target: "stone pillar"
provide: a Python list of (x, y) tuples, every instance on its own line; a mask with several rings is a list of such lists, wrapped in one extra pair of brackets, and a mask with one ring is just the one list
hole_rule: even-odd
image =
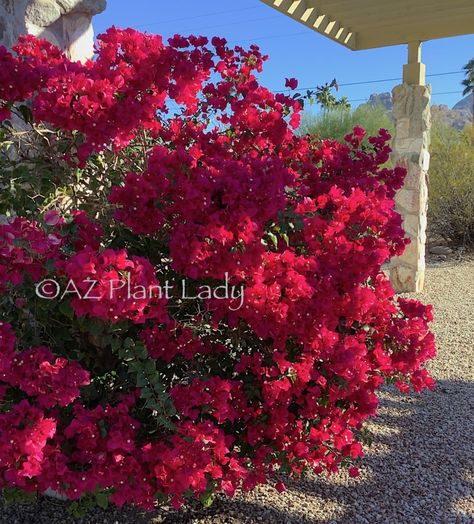
[(0, 44), (10, 48), (17, 40), (18, 36), (28, 33), (46, 39), (64, 50), (69, 57), (73, 60), (85, 61), (93, 56), (93, 39), (94, 35), (92, 25), (93, 16), (103, 11), (106, 6), (106, 0), (0, 0)]
[(429, 153), (431, 118), (430, 112), (431, 86), (415, 85), (405, 83), (394, 88), (393, 93), (393, 113), (396, 120), (396, 135), (393, 145), (392, 161), (396, 164), (400, 164), (407, 168), (407, 176), (404, 186), (396, 195), (396, 208), (403, 218), (404, 229), (411, 242), (407, 247), (403, 255), (392, 259), (390, 267), (390, 280), (396, 292), (419, 292), (423, 290), (425, 270), (425, 254), (428, 196), (427, 179), (430, 157)]

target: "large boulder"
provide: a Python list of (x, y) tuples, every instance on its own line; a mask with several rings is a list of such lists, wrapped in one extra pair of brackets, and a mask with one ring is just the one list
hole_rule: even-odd
[(65, 50), (71, 59), (84, 61), (93, 56), (93, 35), (92, 20), (93, 16), (102, 12), (106, 7), (106, 0), (0, 0), (0, 44), (10, 47), (14, 44), (20, 35), (27, 33), (35, 35), (46, 39)]

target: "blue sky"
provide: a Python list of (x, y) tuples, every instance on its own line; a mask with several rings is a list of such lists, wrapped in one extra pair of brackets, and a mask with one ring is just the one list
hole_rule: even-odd
[[(400, 78), (403, 65), (406, 61), (406, 46), (395, 46), (381, 49), (353, 52), (292, 20), (257, 0), (238, 0), (233, 2), (222, 0), (108, 0), (108, 9), (94, 19), (95, 33), (100, 33), (110, 26), (129, 27), (162, 35), (166, 38), (176, 33), (226, 37), (230, 43), (246, 46), (252, 43), (258, 44), (270, 58), (261, 77), (262, 83), (274, 90), (283, 89), (285, 77), (297, 77), (300, 87), (321, 85), (335, 78), (341, 84)], [(470, 35), (427, 42), (423, 46), (423, 61), (427, 66), (427, 74), (434, 74), (460, 71), (465, 63), (474, 56), (474, 35)], [(433, 103), (452, 105), (462, 98), (460, 82), (463, 77), (462, 73), (427, 78), (433, 87)], [(399, 82), (393, 80), (384, 82), (340, 87), (339, 94), (347, 96), (355, 106), (372, 93), (389, 91)]]

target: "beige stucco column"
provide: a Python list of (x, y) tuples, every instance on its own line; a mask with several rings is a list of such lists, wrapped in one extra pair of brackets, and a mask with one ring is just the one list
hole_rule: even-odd
[(430, 109), (431, 87), (425, 85), (425, 66), (421, 62), (421, 43), (415, 42), (409, 44), (409, 62), (404, 67), (404, 83), (393, 89), (393, 112), (396, 123), (396, 134), (393, 145), (392, 159), (394, 163), (404, 165), (408, 171), (404, 186), (396, 195), (396, 208), (403, 218), (404, 230), (411, 241), (402, 256), (393, 258), (390, 265), (390, 280), (397, 292), (419, 292), (423, 290), (425, 270), (425, 253), (428, 197), (427, 178), (430, 158), (429, 154), (431, 119)]
[(17, 41), (18, 36), (28, 33), (44, 38), (63, 49), (72, 60), (84, 61), (93, 56), (93, 41), (94, 35), (92, 25), (93, 16), (103, 11), (106, 6), (106, 0), (0, 0), (0, 44), (4, 45), (9, 48)]

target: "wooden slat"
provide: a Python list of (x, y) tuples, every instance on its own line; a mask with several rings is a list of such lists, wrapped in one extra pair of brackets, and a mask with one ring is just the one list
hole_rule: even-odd
[(330, 24), (331, 20), (327, 15), (320, 15), (313, 26), (321, 33), (323, 33), (326, 29), (329, 24)]
[(344, 39), (341, 43), (346, 46), (350, 48), (352, 50), (357, 50), (358, 48), (358, 35), (354, 32), (351, 31)]
[(266, 2), (274, 4), (274, 7), (286, 12), (291, 6), (295, 1), (296, 0), (274, 0), (271, 2)]
[(336, 36), (341, 26), (338, 22), (334, 21), (331, 21), (324, 30), (324, 34), (331, 37), (336, 39)]
[(288, 14), (296, 19), (301, 20), (302, 16), (303, 16), (307, 9), (307, 1), (305, 0), (296, 0), (288, 9)]
[(318, 11), (314, 8), (308, 8), (302, 16), (300, 21), (306, 24), (310, 27), (312, 27), (318, 15)]

